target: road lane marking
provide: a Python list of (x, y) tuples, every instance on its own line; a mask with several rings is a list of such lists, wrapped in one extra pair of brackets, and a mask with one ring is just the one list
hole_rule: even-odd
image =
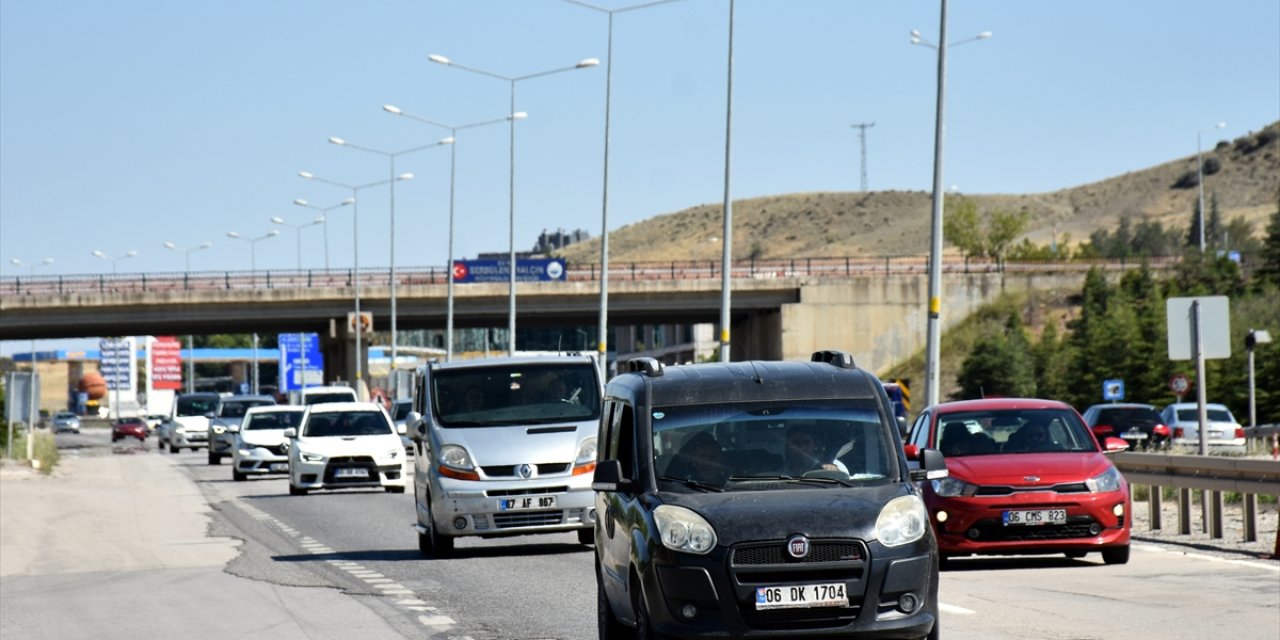
[(954, 605), (939, 602), (938, 606), (940, 611), (951, 614), (962, 615), (972, 615), (976, 614), (976, 611)]
[(1153, 545), (1131, 545), (1136, 549), (1147, 552), (1179, 555), (1186, 558), (1202, 560), (1218, 563), (1268, 571), (1274, 573), (1280, 573), (1280, 564), (1263, 561), (1241, 560), (1212, 556), (1195, 553), (1182, 552)]

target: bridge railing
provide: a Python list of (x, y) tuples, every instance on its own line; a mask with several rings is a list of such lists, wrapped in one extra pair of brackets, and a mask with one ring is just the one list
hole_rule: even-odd
[[(357, 276), (362, 287), (390, 286), (391, 274), (389, 268), (362, 268), (357, 272), (347, 269), (215, 271), (10, 276), (0, 278), (0, 296), (184, 291), (191, 290), (299, 289), (305, 288), (352, 287)], [(731, 279), (761, 279), (795, 277), (842, 278), (866, 276), (924, 275), (928, 270), (928, 255), (911, 256), (841, 257), (810, 257), (763, 260), (750, 259), (735, 261), (731, 268)], [(1001, 272), (1072, 273), (1083, 272), (1095, 267), (1108, 271), (1123, 271), (1137, 266), (1136, 261), (1094, 259), (1017, 261), (972, 258), (966, 259), (947, 257), (942, 264), (943, 273), (997, 273)], [(722, 274), (720, 260), (689, 260), (683, 261), (610, 262), (609, 277), (611, 281), (645, 281), (719, 279)], [(396, 267), (396, 286), (447, 284), (448, 271), (442, 266), (426, 267)], [(567, 281), (598, 281), (602, 275), (599, 263), (569, 264), (566, 273)], [(1146, 258), (1146, 262), (1152, 269), (1167, 269), (1178, 263), (1178, 257)]]

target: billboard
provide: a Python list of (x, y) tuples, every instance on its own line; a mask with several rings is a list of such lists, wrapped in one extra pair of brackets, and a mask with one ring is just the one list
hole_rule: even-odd
[(182, 372), (181, 345), (175, 336), (159, 336), (149, 341), (150, 357), (150, 365), (149, 380), (152, 389), (167, 390), (178, 390), (182, 388), (183, 381)]
[(135, 342), (134, 338), (109, 338), (100, 340), (100, 372), (104, 379), (109, 391), (132, 391), (134, 387), (134, 363)]
[[(510, 261), (505, 259), (484, 259), (482, 260), (456, 260), (453, 264), (453, 278), (456, 283), (496, 282), (510, 282)], [(560, 259), (516, 259), (516, 280), (522, 282), (557, 281), (565, 281), (567, 274), (565, 262)]]
[(279, 372), (278, 389), (283, 392), (299, 390), (304, 386), (319, 386), (324, 384), (324, 359), (320, 349), (318, 333), (287, 333), (278, 335), (279, 359)]

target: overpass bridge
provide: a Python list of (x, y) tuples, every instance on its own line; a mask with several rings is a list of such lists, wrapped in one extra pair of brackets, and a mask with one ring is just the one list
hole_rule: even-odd
[[(385, 269), (361, 269), (357, 275), (350, 270), (252, 271), (14, 277), (0, 278), (0, 340), (146, 335), (317, 332), (328, 362), (344, 363), (349, 380), (355, 364), (354, 336), (347, 328), (347, 313), (352, 309), (355, 277), (360, 278), (361, 310), (372, 312), (376, 330), (387, 330), (391, 273)], [(881, 371), (924, 346), (926, 337), (927, 256), (884, 258), (821, 258), (736, 262), (731, 271), (731, 349), (733, 359), (803, 359), (817, 349), (842, 349), (853, 353), (860, 366)], [(610, 273), (609, 323), (612, 331), (633, 325), (719, 323), (721, 299), (719, 261), (611, 264)], [(1096, 266), (1115, 273), (1133, 267), (1122, 262), (1004, 262), (944, 260), (943, 275), (943, 326), (951, 326), (1003, 291), (1080, 287), (1087, 269)], [(517, 288), (517, 327), (595, 326), (599, 318), (599, 265), (570, 266), (565, 281), (518, 283)], [(402, 330), (445, 328), (447, 273), (443, 268), (397, 268), (397, 327)], [(455, 327), (505, 327), (508, 310), (508, 283), (454, 284)], [(631, 346), (611, 339), (621, 361), (628, 358)]]

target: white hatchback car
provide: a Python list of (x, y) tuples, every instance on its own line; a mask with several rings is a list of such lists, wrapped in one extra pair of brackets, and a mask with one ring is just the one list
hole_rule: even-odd
[(396, 427), (384, 409), (376, 403), (335, 402), (308, 406), (298, 429), (285, 429), (284, 436), (289, 439), (289, 490), (291, 495), (305, 495), (309, 490), (352, 488), (382, 488), (391, 493), (404, 493), (406, 485), (405, 451)]
[(287, 474), (289, 469), (287, 440), (284, 435), (285, 429), (299, 427), (306, 407), (294, 405), (264, 405), (248, 408), (240, 424), (228, 426), (227, 430), (233, 434), (235, 438), (232, 448), (232, 476), (234, 481), (245, 481), (249, 475), (278, 474)]
[[(1224, 404), (1206, 403), (1206, 442), (1208, 450), (1227, 451), (1243, 451), (1246, 444), (1244, 430)], [(1193, 448), (1199, 446), (1199, 425), (1198, 404), (1193, 401), (1166, 405), (1161, 414), (1165, 424), (1170, 427), (1174, 444)]]

